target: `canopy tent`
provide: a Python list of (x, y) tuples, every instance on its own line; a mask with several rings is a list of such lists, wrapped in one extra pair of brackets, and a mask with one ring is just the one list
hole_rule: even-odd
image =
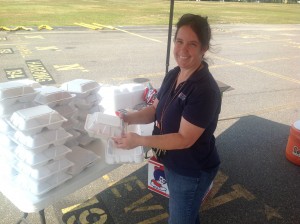
[(174, 6), (174, 0), (170, 0), (170, 8), (169, 21), (168, 36), (167, 47), (166, 64), (166, 74), (167, 74), (169, 66), (170, 56), (170, 49), (171, 45), (172, 31), (173, 20)]

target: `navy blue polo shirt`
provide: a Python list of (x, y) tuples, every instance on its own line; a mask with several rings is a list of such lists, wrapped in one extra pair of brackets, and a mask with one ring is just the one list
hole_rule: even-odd
[[(190, 123), (205, 129), (204, 133), (198, 139), (190, 148), (184, 149), (180, 149), (168, 150), (165, 155), (160, 158), (160, 161), (168, 168), (179, 174), (187, 176), (198, 177), (200, 170), (207, 170), (218, 166), (220, 162), (215, 143), (214, 131), (215, 131), (221, 107), (221, 95), (217, 84), (213, 77), (209, 71), (207, 63), (204, 62), (204, 66), (201, 70), (196, 72), (192, 75), (184, 82), (174, 90), (174, 83), (181, 68), (176, 67), (168, 72), (165, 77), (157, 97), (159, 101), (156, 110), (156, 121), (161, 123), (162, 131), (155, 127), (153, 133), (155, 135), (159, 134), (176, 133), (179, 131), (180, 123), (182, 115)], [(163, 119), (161, 120), (163, 113)]]

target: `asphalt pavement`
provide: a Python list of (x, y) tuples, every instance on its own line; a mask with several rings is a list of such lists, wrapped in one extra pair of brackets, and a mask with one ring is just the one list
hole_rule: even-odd
[[(223, 95), (222, 109), (216, 133), (218, 149), (221, 157), (222, 163), (211, 193), (201, 209), (203, 224), (300, 224), (300, 168), (286, 159), (285, 152), (291, 124), (300, 119), (300, 25), (219, 24), (212, 26), (213, 36), (211, 51), (206, 55), (211, 71), (215, 78), (231, 87)], [(164, 76), (166, 67), (167, 43), (167, 26), (150, 26), (148, 27), (119, 27), (113, 30), (109, 29), (95, 30), (83, 27), (55, 27), (51, 30), (34, 28), (30, 31), (21, 30), (15, 31), (0, 31), (0, 82), (27, 78), (35, 80), (44, 85), (58, 85), (70, 80), (80, 78), (92, 79), (100, 83), (117, 85), (141, 80), (150, 82), (154, 87), (158, 88)], [(147, 189), (147, 160), (139, 164), (124, 164), (82, 188), (57, 201), (45, 209), (46, 222), (52, 224), (69, 223), (134, 224), (167, 223), (168, 209), (168, 199)], [(23, 214), (4, 195), (0, 194), (0, 224), (16, 223)], [(39, 214), (31, 213), (23, 223), (39, 223)], [(169, 68), (176, 66), (171, 53)]]

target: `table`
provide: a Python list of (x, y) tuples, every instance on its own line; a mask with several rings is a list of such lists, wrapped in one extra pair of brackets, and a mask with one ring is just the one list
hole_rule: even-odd
[(96, 140), (86, 147), (94, 152), (102, 158), (92, 166), (87, 168), (77, 175), (73, 177), (69, 180), (65, 182), (61, 185), (40, 196), (36, 196), (27, 191), (21, 189), (15, 186), (11, 186), (10, 184), (6, 183), (0, 183), (0, 189), (4, 196), (8, 198), (18, 209), (24, 213), (23, 217), (20, 219), (19, 223), (28, 216), (28, 213), (40, 212), (41, 223), (45, 224), (46, 222), (44, 214), (44, 209), (47, 207), (60, 200), (64, 197), (72, 193), (104, 175), (121, 165), (117, 164), (110, 165), (105, 163), (104, 154), (104, 148), (105, 146), (102, 140)]
[[(40, 196), (36, 196), (27, 191), (18, 188), (7, 183), (0, 183), (0, 190), (3, 194), (6, 197), (21, 211), (24, 213), (23, 216), (18, 223), (20, 223), (27, 217), (29, 213), (39, 212), (40, 216), (40, 220), (42, 224), (46, 223), (44, 211), (45, 208), (60, 200), (66, 196), (85, 186), (120, 166), (120, 164), (116, 164), (110, 165), (105, 163), (105, 142), (99, 139), (89, 144), (86, 148), (94, 152), (102, 158), (92, 166), (87, 168), (77, 175), (72, 178), (61, 185), (46, 193)], [(148, 125), (141, 125), (141, 135), (151, 135), (152, 131), (153, 123)], [(226, 91), (231, 87), (219, 81), (217, 81), (219, 87), (222, 94)]]

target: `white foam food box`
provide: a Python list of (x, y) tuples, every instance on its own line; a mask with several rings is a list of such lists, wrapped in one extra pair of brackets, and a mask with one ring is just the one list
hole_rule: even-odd
[(43, 132), (33, 135), (27, 135), (20, 131), (16, 131), (15, 133), (9, 135), (9, 136), (14, 142), (18, 144), (17, 148), (18, 147), (33, 151), (33, 152), (37, 153), (47, 149), (52, 145), (56, 146), (64, 144), (72, 135), (66, 131), (62, 128), (58, 128), (60, 129), (49, 130), (41, 131)]
[(34, 100), (38, 93), (38, 91), (35, 91), (35, 92), (24, 95), (18, 96), (17, 97), (2, 99), (4, 100), (0, 101), (0, 107), (8, 107), (18, 103), (26, 103), (30, 102)]
[(15, 81), (10, 81), (6, 82), (0, 83), (0, 101), (10, 98), (18, 97), (29, 94), (32, 94), (36, 92), (33, 87), (28, 85), (21, 82)]
[(63, 83), (60, 87), (60, 88), (66, 91), (73, 93), (75, 93), (77, 97), (86, 97), (91, 94), (97, 93), (98, 92), (100, 88), (100, 84), (97, 82), (93, 80), (85, 79), (76, 79)]
[(9, 125), (5, 118), (0, 118), (0, 133), (6, 134), (7, 133), (13, 131), (13, 127), (12, 129), (11, 125)]
[(73, 102), (76, 106), (77, 108), (86, 110), (91, 108), (95, 106), (96, 105), (98, 105), (101, 100), (101, 98), (99, 94), (95, 93), (93, 94), (91, 94), (85, 97), (76, 97)]
[(61, 127), (63, 123), (64, 122), (68, 120), (65, 118), (60, 114), (46, 105), (40, 105), (34, 107), (23, 109), (17, 111), (12, 114), (9, 120), (9, 121), (14, 129), (25, 132), (28, 134), (36, 134), (40, 132), (45, 128), (50, 129), (57, 129)]
[(4, 133), (0, 133), (0, 141), (1, 143), (0, 154), (1, 156), (2, 151), (7, 150), (11, 151), (12, 150), (17, 146), (15, 142), (14, 142)]
[(68, 180), (72, 178), (72, 175), (68, 174), (65, 172), (59, 172), (61, 173), (57, 173), (43, 181), (38, 181), (34, 179), (27, 176), (28, 175), (19, 174), (13, 179), (12, 184), (15, 184), (16, 186), (21, 188), (32, 193), (33, 194), (38, 196), (46, 193), (58, 186), (62, 184)]
[(15, 149), (14, 151), (14, 155), (18, 160), (23, 162), (27, 164), (32, 167), (38, 167), (43, 166), (53, 161), (61, 159), (68, 153), (72, 151), (65, 145), (60, 145), (58, 146), (54, 146), (50, 147), (46, 150), (43, 151), (39, 153), (34, 153), (30, 150), (25, 149), (20, 147)]
[(31, 79), (19, 79), (21, 80), (17, 80), (17, 82), (21, 83), (27, 86), (29, 86), (33, 88), (39, 88), (43, 86), (38, 82)]
[(63, 116), (64, 118), (68, 119), (75, 116), (78, 110), (75, 106), (73, 106), (70, 104), (64, 104), (66, 105), (61, 105), (53, 107), (53, 109)]
[(57, 173), (66, 171), (69, 168), (74, 165), (72, 162), (65, 158), (63, 158), (59, 160), (54, 160), (43, 166), (35, 167), (33, 167), (19, 160), (15, 159), (12, 163), (12, 165), (20, 174), (25, 175), (34, 179), (34, 180), (41, 181), (46, 180), (46, 179), (51, 177), (55, 174)]
[(72, 94), (69, 92), (54, 86), (42, 86), (41, 88), (37, 88), (37, 89), (39, 92), (37, 96), (35, 97), (34, 101), (37, 103), (42, 104), (46, 104), (50, 106), (51, 107), (55, 107), (55, 106), (67, 104), (71, 102), (75, 96), (76, 95)]
[(100, 105), (96, 104), (95, 106), (94, 104), (91, 108), (87, 109), (79, 109), (77, 113), (77, 119), (82, 120), (80, 121), (85, 121), (87, 117), (88, 114), (92, 114), (96, 112), (101, 112), (101, 108)]
[(122, 132), (121, 127), (122, 123), (120, 118), (115, 115), (113, 116), (114, 115), (105, 114), (100, 112), (96, 112), (92, 114), (88, 114), (85, 123), (84, 128), (91, 137), (103, 139), (107, 139), (111, 137), (118, 136), (120, 136), (121, 132)]
[(1, 169), (0, 176), (1, 180), (0, 185), (2, 181), (5, 181), (2, 179), (6, 178), (10, 180), (14, 178), (18, 173), (11, 165), (10, 161), (8, 161), (6, 156), (0, 154), (0, 171)]
[(135, 107), (135, 106), (144, 102), (143, 99), (143, 95), (145, 88), (144, 84), (130, 83), (126, 84), (123, 84), (118, 86), (106, 85), (101, 86), (101, 87), (98, 93), (101, 97), (101, 101), (100, 104), (104, 109), (104, 113), (112, 115), (114, 115), (115, 111), (122, 109), (131, 109)]
[[(110, 164), (129, 163), (139, 163), (143, 162), (144, 158), (144, 152), (143, 147), (140, 146), (129, 150), (125, 149), (118, 148), (116, 147), (114, 142), (112, 139), (108, 139), (107, 146), (105, 152), (105, 159), (106, 163)], [(129, 125), (127, 131), (136, 133), (141, 134), (140, 125)]]
[(100, 159), (100, 156), (99, 156), (92, 151), (86, 149), (79, 146), (73, 146), (75, 147), (71, 147), (72, 152), (68, 153), (66, 156), (66, 158), (70, 161), (74, 163), (74, 166), (70, 167), (67, 172), (68, 173), (74, 175), (76, 175), (83, 171), (84, 169), (93, 165)]
[(11, 116), (11, 114), (18, 110), (27, 108), (32, 107), (37, 105), (32, 102), (22, 103), (24, 102), (16, 102), (16, 103), (9, 106), (1, 106), (1, 103), (0, 106), (0, 116), (1, 118), (5, 118)]

